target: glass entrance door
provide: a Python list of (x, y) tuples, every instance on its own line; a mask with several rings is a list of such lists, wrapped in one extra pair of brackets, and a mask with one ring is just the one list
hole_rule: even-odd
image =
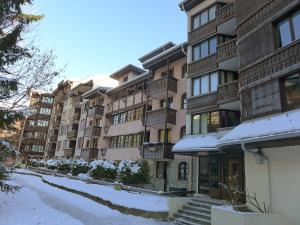
[(199, 193), (205, 194), (209, 194), (209, 157), (207, 156), (202, 156), (204, 157), (199, 157), (199, 174), (198, 189)]
[(212, 158), (210, 159), (209, 178), (209, 195), (213, 198), (220, 198), (220, 160), (217, 158)]

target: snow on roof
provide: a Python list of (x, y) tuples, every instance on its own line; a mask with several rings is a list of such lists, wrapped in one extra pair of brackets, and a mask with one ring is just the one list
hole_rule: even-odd
[(239, 125), (220, 139), (218, 146), (219, 147), (236, 144), (245, 143), (273, 140), (286, 137), (287, 138), (300, 136), (300, 109), (291, 111), (261, 118), (245, 122)]
[(217, 136), (212, 134), (207, 134), (209, 135), (189, 135), (184, 137), (173, 146), (172, 151), (172, 152), (176, 153), (185, 152), (190, 152), (209, 151), (216, 151), (218, 150), (216, 146), (218, 142), (218, 138)]

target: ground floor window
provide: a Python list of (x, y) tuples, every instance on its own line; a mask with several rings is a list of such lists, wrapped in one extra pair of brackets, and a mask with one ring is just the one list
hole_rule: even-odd
[(178, 176), (178, 180), (188, 180), (188, 164), (185, 162), (181, 162), (179, 165)]
[(159, 178), (164, 178), (165, 176), (165, 162), (157, 162), (156, 167), (156, 177)]
[(300, 107), (300, 78), (299, 74), (295, 74), (284, 78), (284, 83), (285, 95), (286, 107), (288, 110), (292, 110)]

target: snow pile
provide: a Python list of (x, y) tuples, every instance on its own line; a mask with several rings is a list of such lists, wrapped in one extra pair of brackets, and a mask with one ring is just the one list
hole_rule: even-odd
[(56, 169), (58, 164), (58, 160), (52, 159), (48, 160), (46, 162), (46, 167), (50, 169)]
[(119, 174), (121, 172), (126, 172), (124, 171), (129, 170), (132, 172), (130, 173), (136, 174), (140, 172), (140, 167), (138, 163), (134, 161), (128, 160), (123, 160), (119, 163), (118, 170)]
[(96, 161), (92, 161), (90, 164), (90, 168), (93, 170), (96, 169), (100, 167), (107, 169), (115, 170), (116, 168), (116, 163), (114, 161), (108, 160), (94, 160)]

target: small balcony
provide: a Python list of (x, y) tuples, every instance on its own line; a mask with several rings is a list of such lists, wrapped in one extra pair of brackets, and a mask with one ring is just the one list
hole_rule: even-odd
[(188, 37), (188, 44), (191, 45), (195, 43), (200, 41), (201, 40), (206, 38), (217, 32), (217, 19), (215, 19), (196, 29), (189, 32)]
[(218, 86), (218, 104), (224, 104), (237, 101), (240, 99), (239, 92), (239, 84), (238, 80), (234, 80), (234, 81), (227, 83)]
[(91, 127), (86, 127), (84, 131), (84, 137), (100, 137), (101, 133), (101, 127), (93, 126), (89, 126)]
[(166, 122), (168, 128), (171, 125), (175, 125), (176, 123), (176, 110), (168, 108), (157, 109), (159, 110), (148, 111), (146, 114), (145, 122), (145, 126), (152, 127), (158, 129), (162, 129), (164, 126)]
[(65, 148), (64, 151), (64, 156), (68, 158), (71, 157), (73, 157), (75, 152), (75, 148)]
[(96, 106), (94, 107), (89, 109), (88, 112), (88, 117), (101, 116), (103, 116), (104, 112), (104, 106)]
[(71, 130), (73, 131), (69, 131), (67, 134), (67, 137), (70, 138), (77, 138), (78, 131), (76, 130)]
[(219, 67), (219, 69), (231, 71), (238, 71), (239, 67), (238, 57), (237, 55), (236, 38), (223, 43), (217, 47), (217, 59)]
[(171, 96), (172, 96), (177, 93), (177, 79), (173, 77), (169, 76), (165, 76), (161, 78), (150, 82), (149, 85), (149, 96), (156, 99), (165, 99), (168, 92), (168, 97)]
[(206, 73), (210, 71), (214, 70), (218, 68), (217, 61), (217, 54), (213, 54), (215, 55), (212, 55), (197, 61), (190, 64), (188, 64), (188, 76), (191, 76)]
[(171, 150), (174, 144), (168, 143), (164, 145), (163, 143), (144, 143), (144, 145), (142, 147), (142, 155), (143, 159), (152, 160), (167, 160), (174, 159), (174, 155)]
[(217, 32), (221, 34), (233, 36), (236, 35), (236, 15), (235, 11), (236, 7), (235, 2), (234, 0), (232, 3), (226, 5), (218, 10), (217, 9), (216, 16), (218, 21)]
[(98, 158), (98, 155), (99, 149), (91, 148), (85, 148), (81, 150), (81, 154), (80, 157), (85, 160), (88, 161), (94, 160)]
[(187, 113), (191, 114), (205, 112), (205, 111), (214, 110), (218, 108), (218, 92), (214, 92), (204, 95), (196, 96), (188, 99), (187, 108)]

